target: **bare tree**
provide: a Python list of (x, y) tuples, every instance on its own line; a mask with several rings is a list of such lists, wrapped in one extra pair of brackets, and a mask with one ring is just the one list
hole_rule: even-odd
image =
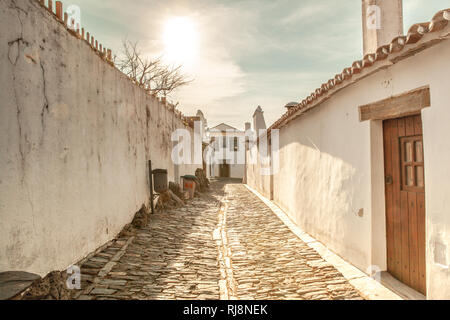
[(186, 85), (193, 81), (181, 72), (182, 65), (174, 66), (163, 65), (162, 56), (154, 59), (149, 59), (143, 56), (138, 47), (138, 42), (132, 42), (124, 39), (122, 51), (120, 57), (116, 58), (116, 64), (118, 68), (138, 85), (153, 94), (165, 97), (179, 87)]
[(156, 86), (153, 91), (157, 94), (161, 94), (164, 96), (166, 96), (179, 87), (184, 86), (188, 84), (194, 80), (188, 79), (185, 74), (181, 73), (181, 65), (173, 67), (165, 66), (163, 70), (159, 76), (155, 78), (156, 82)]

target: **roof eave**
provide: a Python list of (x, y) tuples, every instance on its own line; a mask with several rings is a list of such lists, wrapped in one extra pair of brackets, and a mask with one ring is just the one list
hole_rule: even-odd
[[(440, 23), (429, 23), (430, 26), (435, 28), (435, 31), (423, 30), (420, 39), (411, 35), (395, 38), (389, 45), (383, 46), (378, 49), (376, 54), (366, 55), (363, 60), (355, 62), (352, 67), (344, 69), (343, 73), (338, 75), (333, 79), (329, 80), (327, 84), (322, 85), (322, 89), (329, 89), (319, 94), (317, 90), (307, 98), (300, 103), (298, 107), (292, 108), (287, 112), (269, 128), (269, 131), (273, 129), (280, 129), (288, 123), (321, 104), (343, 89), (379, 71), (387, 68), (397, 63), (450, 38), (450, 23), (446, 24), (439, 18)], [(434, 16), (438, 16), (448, 18), (449, 12), (447, 8)], [(370, 65), (360, 68), (361, 64), (359, 62), (364, 63), (364, 60), (370, 61)], [(419, 29), (421, 24), (417, 24), (410, 28), (410, 30), (415, 26)]]

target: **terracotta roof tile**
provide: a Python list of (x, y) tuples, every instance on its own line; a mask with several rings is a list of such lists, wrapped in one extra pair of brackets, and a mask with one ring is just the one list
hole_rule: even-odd
[(420, 41), (425, 34), (440, 31), (449, 25), (450, 17), (450, 9), (445, 9), (436, 13), (430, 22), (418, 23), (410, 27), (406, 36), (400, 36), (393, 39), (390, 44), (380, 46), (375, 53), (367, 54), (360, 60), (353, 62), (352, 66), (344, 69), (341, 73), (336, 75), (334, 78), (323, 84), (295, 107), (291, 108), (276, 121), (268, 130), (274, 129), (293, 118), (298, 112), (308, 108), (317, 99), (333, 90), (337, 86), (344, 83), (349, 80), (355, 75), (360, 73), (365, 69), (373, 66), (389, 57), (389, 56), (402, 51), (406, 45), (414, 44)]

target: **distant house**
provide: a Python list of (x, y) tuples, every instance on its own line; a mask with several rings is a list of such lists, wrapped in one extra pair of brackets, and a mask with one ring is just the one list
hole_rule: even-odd
[(245, 138), (245, 132), (237, 129), (224, 123), (220, 124), (207, 130), (210, 140), (210, 147), (216, 156), (210, 158), (210, 163), (207, 167), (207, 173), (208, 177), (233, 178), (243, 179), (244, 175), (245, 159), (240, 159), (238, 155), (239, 151), (242, 155), (246, 155), (243, 151)]

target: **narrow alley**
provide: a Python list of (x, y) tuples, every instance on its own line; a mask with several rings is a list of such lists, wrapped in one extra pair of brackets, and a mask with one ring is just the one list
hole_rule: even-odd
[(72, 299), (84, 300), (139, 299), (236, 299), (243, 300), (260, 299), (264, 300), (291, 299), (362, 299), (355, 290), (334, 267), (326, 262), (312, 249), (294, 235), (262, 201), (242, 184), (229, 180), (212, 182), (211, 191), (193, 200), (185, 207), (169, 210), (152, 215), (149, 224), (132, 236), (124, 236), (91, 257), (81, 265), (82, 281), (82, 290), (77, 290)]

